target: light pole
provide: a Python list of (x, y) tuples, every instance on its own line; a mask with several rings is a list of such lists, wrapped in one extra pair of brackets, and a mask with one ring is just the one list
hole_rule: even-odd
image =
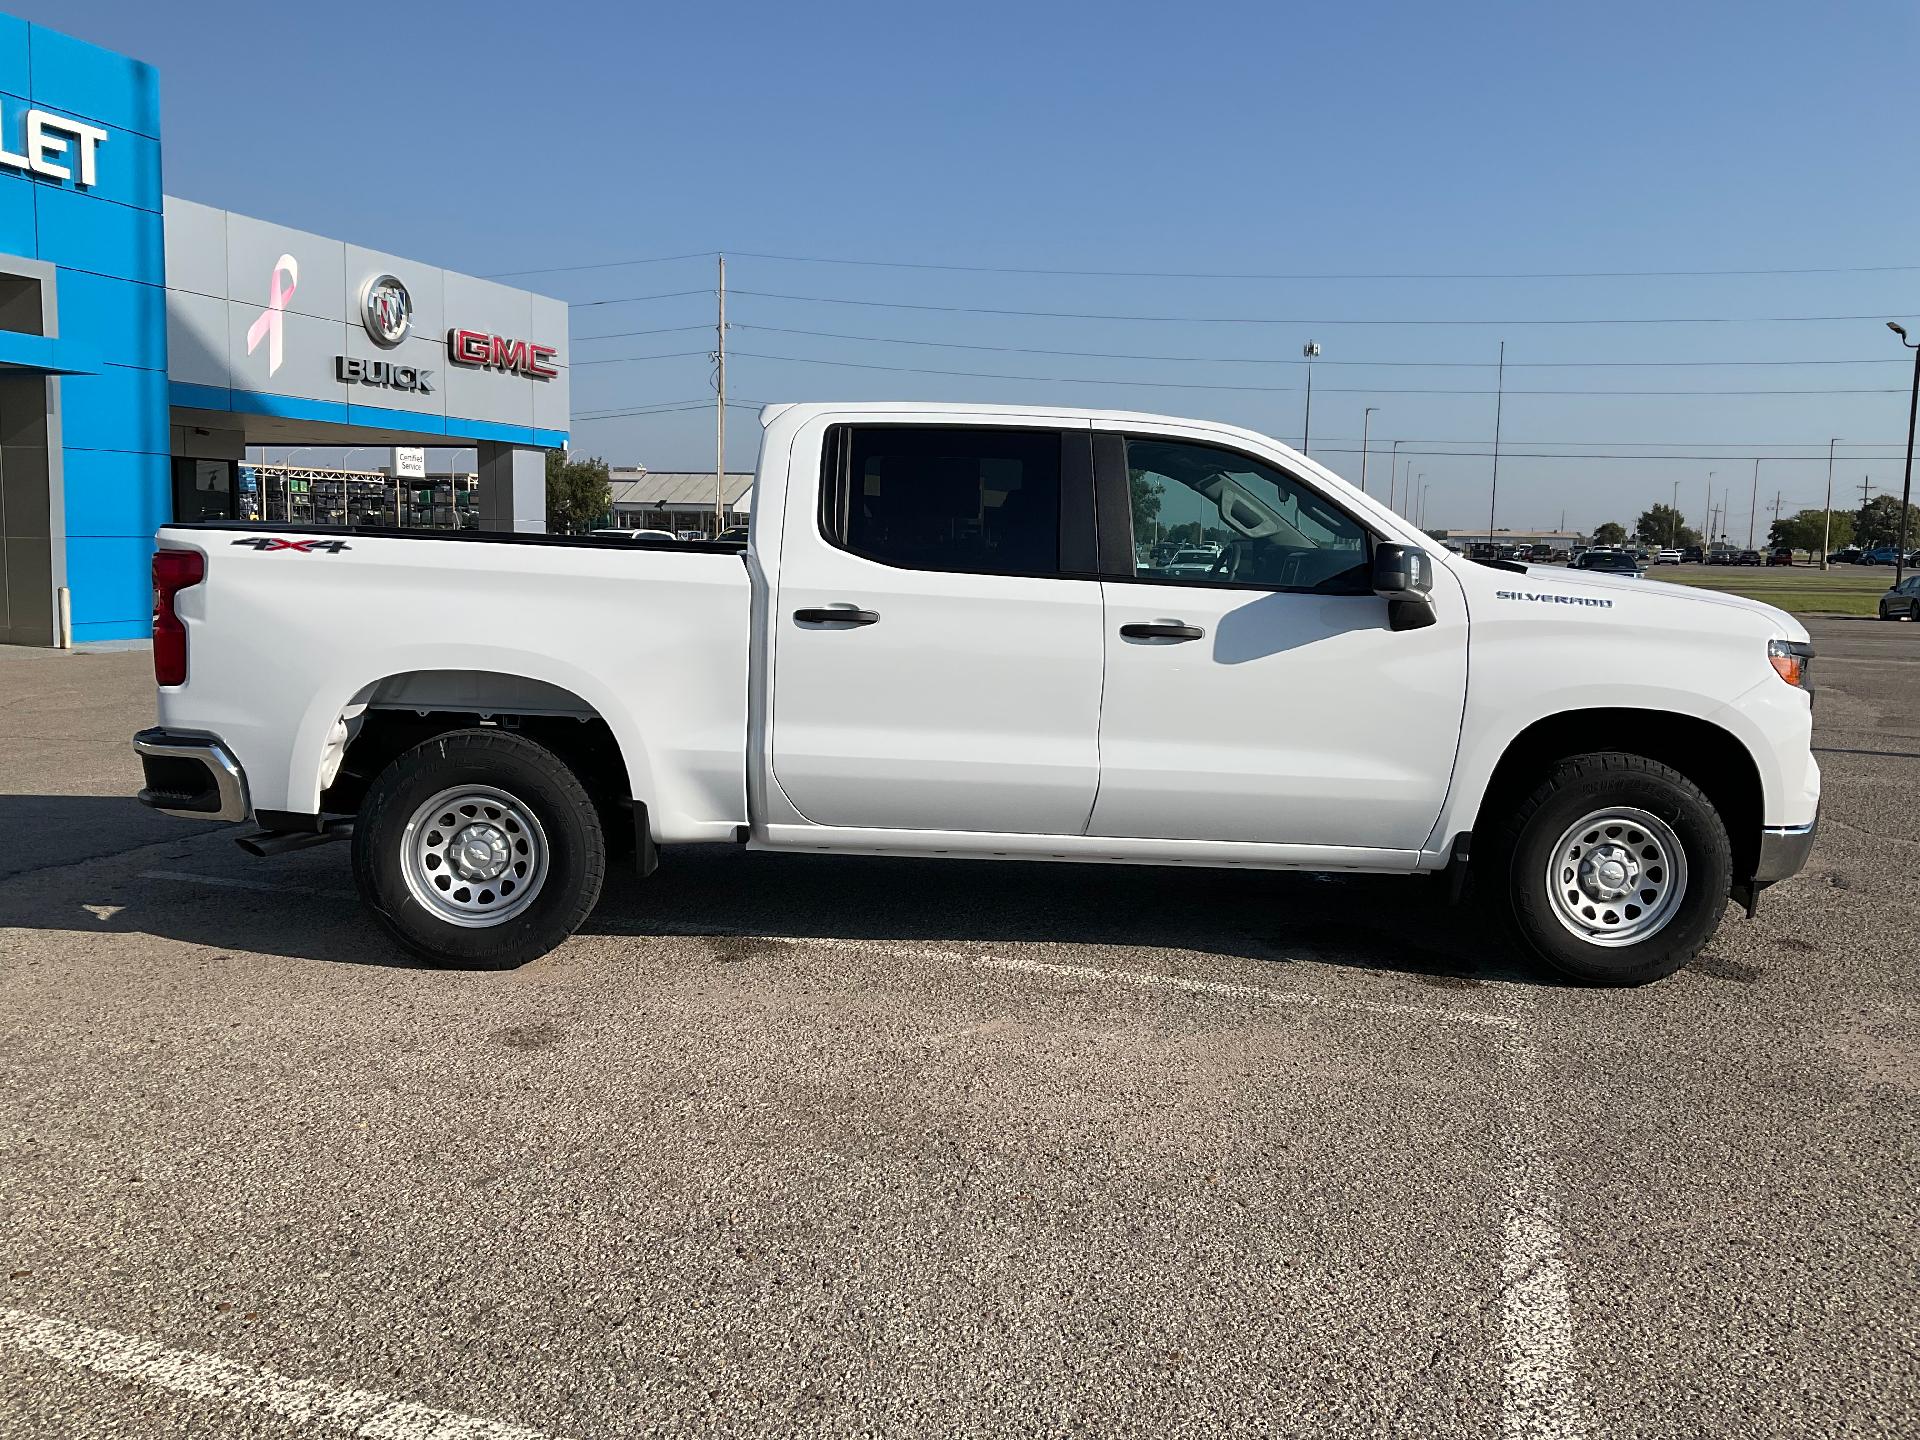
[(1394, 440), (1390, 462), (1390, 483), (1389, 508), (1392, 508), (1394, 493), (1394, 487), (1397, 481), (1397, 452), (1402, 440)]
[(1370, 417), (1380, 407), (1367, 407), (1363, 414), (1363, 452), (1362, 473), (1360, 482), (1362, 491), (1366, 494), (1368, 457), (1368, 441), (1370, 430)]
[(1303, 435), (1302, 454), (1309, 454), (1312, 384), (1312, 359), (1321, 354), (1321, 348), (1317, 341), (1309, 340), (1303, 347), (1302, 353), (1306, 361), (1306, 386), (1305, 409), (1303, 423)]
[(1759, 475), (1760, 458), (1756, 457), (1754, 467), (1752, 490), (1750, 497), (1749, 532), (1749, 539), (1748, 550), (1754, 550), (1755, 529), (1757, 518), (1757, 491)]
[(1896, 333), (1906, 347), (1914, 351), (1915, 363), (1909, 421), (1909, 427), (1900, 517), (1898, 547), (1900, 553), (1896, 559), (1896, 586), (1903, 580), (1908, 531), (1908, 510), (1910, 502), (1916, 418), (1920, 416), (1920, 344), (1909, 340), (1905, 329), (1897, 323), (1889, 321), (1887, 326)]
[(1831, 509), (1832, 481), (1834, 461), (1834, 449), (1837, 444), (1837, 437), (1830, 440), (1825, 502), (1823, 511), (1824, 529), (1820, 568), (1824, 571), (1830, 569), (1828, 556), (1831, 548)]
[(1678, 491), (1680, 482), (1677, 478), (1673, 484), (1673, 498), (1670, 507), (1669, 530), (1669, 548), (1677, 549), (1677, 531), (1679, 520), (1677, 507)]
[(1425, 498), (1428, 487), (1424, 482), (1424, 472), (1419, 472), (1416, 478), (1416, 488), (1413, 492), (1415, 499), (1415, 514), (1414, 521), (1416, 528), (1424, 528), (1424, 508)]

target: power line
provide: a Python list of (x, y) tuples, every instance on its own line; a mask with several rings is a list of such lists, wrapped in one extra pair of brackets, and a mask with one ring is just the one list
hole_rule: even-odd
[[(918, 347), (1065, 357), (1187, 363), (1271, 365), (1303, 365), (1299, 357), (1241, 357), (1074, 350), (876, 336), (737, 322), (732, 322), (731, 329)], [(1906, 365), (1904, 359), (1877, 357), (1863, 360), (1827, 359), (1761, 360), (1594, 361), (1510, 362), (1506, 368), (1547, 369), (1576, 368), (1684, 368), (1821, 366), (1834, 365)], [(1494, 362), (1450, 361), (1345, 360), (1315, 359), (1315, 365), (1367, 368), (1496, 368)]]
[[(1039, 310), (1007, 307), (959, 306), (735, 289), (733, 294), (798, 302), (931, 312), (1150, 323), (1287, 326), (1571, 326), (1696, 325), (1885, 321), (1886, 315), (1718, 316), (1522, 318), (1353, 318), (1317, 319), (1235, 316), (1178, 316), (1143, 314)], [(1913, 318), (1902, 311), (1899, 318)]]
[(501, 272), (494, 272), (481, 278), (499, 279), (596, 270), (663, 263), (684, 260), (713, 258), (714, 250), (666, 256), (648, 257)]
[[(1689, 278), (1907, 273), (1920, 269), (1920, 265), (1881, 265), (1869, 266), (1493, 272), (1253, 272), (1083, 268), (973, 264), (804, 255), (727, 249), (728, 256), (788, 263), (969, 273), (1105, 278), (1310, 282), (1460, 280), (1501, 280)], [(507, 278), (609, 269), (715, 257), (718, 251), (705, 251), (499, 272), (486, 278)]]
[(571, 337), (574, 342), (615, 338), (632, 338), (662, 334), (685, 333), (697, 331), (706, 331), (712, 327), (708, 322), (698, 324), (637, 330), (622, 332), (611, 332)]
[(595, 365), (622, 364), (633, 362), (658, 360), (694, 356), (708, 356), (712, 354), (711, 350), (701, 349), (696, 350), (582, 360), (575, 360), (573, 364), (574, 368)]
[(635, 296), (570, 301), (566, 302), (570, 308), (584, 308), (661, 300), (693, 295), (707, 296), (712, 293), (709, 289), (702, 288)]
[[(742, 351), (733, 351), (736, 357), (888, 372), (1039, 383), (1049, 383), (1159, 389), (1167, 388), (1256, 393), (1299, 393), (1303, 387), (1028, 375), (905, 366)], [(1781, 396), (1891, 394), (1900, 393), (1899, 388), (1871, 389), (1660, 390), (1656, 391), (1551, 389), (1538, 388), (1506, 392), (1523, 395), (1652, 397), (1665, 396)], [(1429, 395), (1489, 395), (1497, 392), (1490, 389), (1444, 388), (1322, 387), (1327, 393)]]

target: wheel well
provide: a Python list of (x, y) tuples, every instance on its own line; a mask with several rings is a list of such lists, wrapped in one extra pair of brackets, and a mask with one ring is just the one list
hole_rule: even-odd
[[(361, 692), (366, 708), (355, 722), (336, 774), (321, 796), (321, 812), (356, 814), (372, 779), (403, 752), (440, 734), (469, 727), (496, 728), (518, 733), (552, 751), (572, 768), (608, 822), (625, 815), (633, 803), (627, 763), (611, 727), (588, 703), (566, 690), (516, 677), (475, 672), (420, 672), (387, 678)], [(632, 827), (626, 823), (604, 825), (612, 841)]]
[(1737, 879), (1749, 878), (1757, 867), (1762, 815), (1762, 791), (1758, 770), (1746, 747), (1731, 733), (1709, 722), (1677, 713), (1621, 708), (1569, 712), (1538, 720), (1512, 741), (1496, 766), (1480, 806), (1476, 829), (1511, 810), (1557, 761), (1574, 755), (1603, 751), (1630, 752), (1669, 766), (1697, 784), (1713, 804), (1727, 827)]

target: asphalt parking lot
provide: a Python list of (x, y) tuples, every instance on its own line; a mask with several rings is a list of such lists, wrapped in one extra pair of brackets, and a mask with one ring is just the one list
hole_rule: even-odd
[(653, 881), (616, 880), (587, 933), (517, 973), (444, 974), (404, 962), (360, 915), (339, 846), (258, 862), (222, 831), (142, 812), (126, 737), (151, 716), (147, 655), (0, 652), (0, 1269), (0, 1431), (10, 1436), (586, 1437), (644, 1435), (1910, 1436), (1920, 1427), (1919, 1126), (1920, 626), (1815, 619), (1823, 826), (1810, 868), (1725, 925), (1694, 969), (1639, 992), (1572, 990), (1528, 969), (1430, 885), (1397, 880), (671, 852)]

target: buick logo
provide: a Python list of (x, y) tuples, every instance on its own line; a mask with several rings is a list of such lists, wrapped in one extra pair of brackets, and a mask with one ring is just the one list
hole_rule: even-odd
[(369, 278), (362, 286), (360, 294), (361, 317), (367, 333), (376, 344), (386, 348), (397, 346), (408, 334), (413, 308), (410, 295), (404, 284), (393, 274), (383, 273)]

